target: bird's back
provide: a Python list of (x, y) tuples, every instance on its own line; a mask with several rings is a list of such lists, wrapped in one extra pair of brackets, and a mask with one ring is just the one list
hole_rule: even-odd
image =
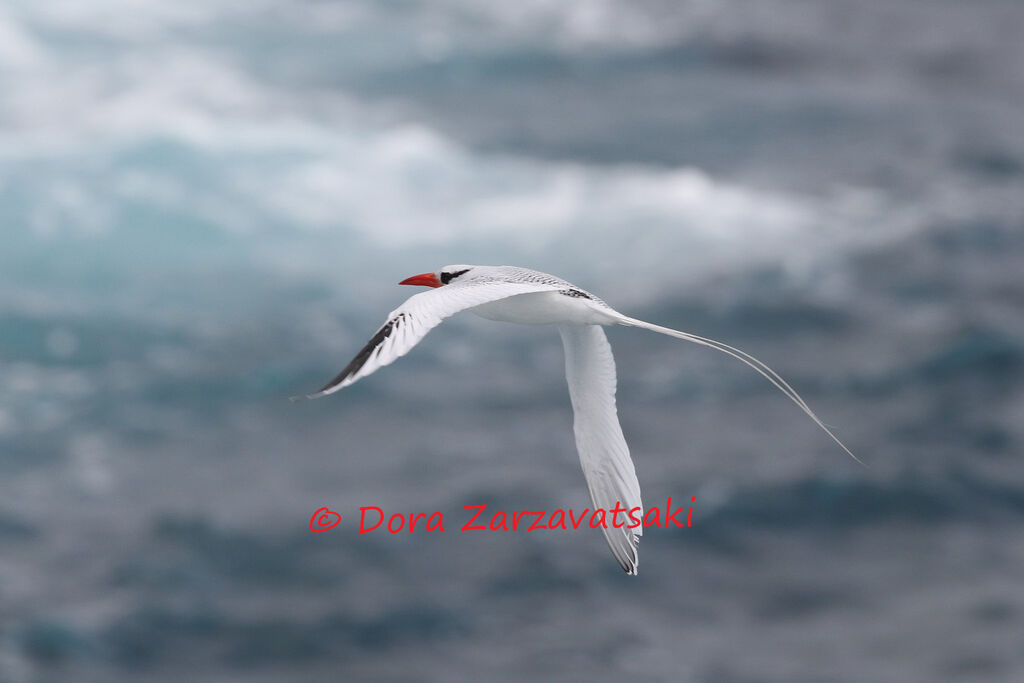
[(522, 324), (589, 324), (608, 325), (617, 323), (617, 319), (609, 314), (614, 312), (604, 301), (567, 281), (546, 273), (516, 266), (476, 267), (473, 279), (465, 282), (501, 281), (523, 283), (532, 283), (557, 286), (558, 290), (523, 294), (478, 306), (471, 310), (483, 317), (492, 320)]

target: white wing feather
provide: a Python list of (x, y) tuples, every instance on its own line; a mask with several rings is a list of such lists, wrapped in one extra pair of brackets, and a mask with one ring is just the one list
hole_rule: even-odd
[[(596, 325), (559, 325), (565, 351), (567, 381), (574, 412), (574, 432), (582, 467), (594, 507), (612, 511), (618, 501), (626, 510), (641, 507), (639, 518), (643, 515), (640, 489), (632, 460), (618, 420), (615, 401), (616, 371), (613, 355), (602, 328)], [(607, 514), (607, 528), (602, 530), (613, 553), (627, 574), (636, 574), (638, 561), (637, 545), (642, 533), (642, 525), (635, 528), (614, 528), (612, 514)], [(616, 518), (626, 524), (631, 523), (625, 514), (618, 514)]]
[(387, 321), (347, 366), (332, 380), (319, 390), (304, 397), (317, 398), (331, 394), (388, 365), (407, 353), (431, 330), (447, 318), (461, 311), (483, 304), (518, 295), (562, 289), (561, 285), (533, 282), (472, 281), (464, 283), (454, 283), (413, 295), (400, 306), (389, 314)]

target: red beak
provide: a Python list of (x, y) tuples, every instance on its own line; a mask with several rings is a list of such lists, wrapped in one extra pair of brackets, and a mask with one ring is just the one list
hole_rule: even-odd
[(416, 285), (432, 287), (439, 287), (443, 284), (434, 273), (424, 273), (407, 278), (399, 283), (401, 285)]

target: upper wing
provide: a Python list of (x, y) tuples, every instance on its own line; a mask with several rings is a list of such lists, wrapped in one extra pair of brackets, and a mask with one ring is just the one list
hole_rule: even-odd
[[(565, 349), (567, 382), (574, 411), (574, 429), (577, 447), (590, 494), (595, 507), (611, 511), (619, 501), (627, 510), (640, 507), (640, 519), (643, 515), (640, 489), (633, 463), (618, 420), (615, 401), (616, 373), (614, 358), (602, 328), (596, 325), (575, 326), (563, 325), (559, 327)], [(626, 514), (614, 515), (606, 512), (607, 527), (602, 530), (613, 553), (626, 573), (636, 574), (638, 561), (637, 545), (642, 534), (642, 524), (631, 530), (625, 526), (631, 523)], [(612, 525), (615, 519), (623, 521), (624, 526), (616, 528)]]
[(333, 393), (391, 363), (408, 352), (432, 329), (446, 318), (467, 308), (521, 294), (558, 290), (558, 286), (539, 283), (492, 281), (478, 282), (454, 283), (413, 295), (398, 308), (390, 313), (386, 322), (346, 367), (332, 380), (321, 389), (304, 397), (316, 398)]

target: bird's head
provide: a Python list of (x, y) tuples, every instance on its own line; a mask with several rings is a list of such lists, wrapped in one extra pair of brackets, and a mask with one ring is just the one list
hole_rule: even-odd
[(415, 275), (405, 279), (398, 284), (403, 285), (416, 285), (432, 287), (440, 287), (448, 284), (464, 276), (472, 270), (475, 266), (463, 265), (448, 265), (439, 270), (437, 273), (426, 273)]

